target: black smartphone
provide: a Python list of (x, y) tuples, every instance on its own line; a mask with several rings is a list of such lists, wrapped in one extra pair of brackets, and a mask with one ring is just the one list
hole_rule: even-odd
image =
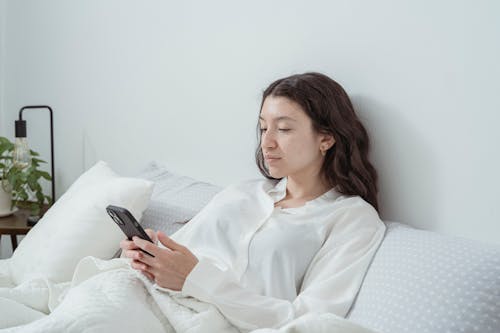
[[(128, 240), (132, 240), (132, 237), (136, 236), (143, 239), (153, 243), (153, 242), (141, 226), (130, 212), (125, 208), (112, 205), (108, 205), (106, 208), (107, 213), (120, 228), (124, 233), (127, 236)], [(153, 257), (155, 256), (145, 250), (139, 249), (143, 252)]]

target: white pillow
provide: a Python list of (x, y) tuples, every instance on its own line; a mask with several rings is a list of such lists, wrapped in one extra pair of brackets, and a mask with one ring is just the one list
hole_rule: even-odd
[(107, 214), (105, 207), (110, 204), (125, 207), (139, 220), (147, 206), (155, 183), (142, 179), (121, 177), (114, 173), (105, 162), (100, 161), (77, 179), (61, 198), (50, 208), (39, 222), (34, 226), (20, 243), (10, 260), (10, 269), (13, 282), (19, 284), (38, 277), (47, 278), (56, 282), (62, 282), (71, 280), (74, 268), (80, 259), (86, 256), (93, 256), (104, 259), (110, 259), (118, 248), (120, 240), (125, 238), (124, 234)]

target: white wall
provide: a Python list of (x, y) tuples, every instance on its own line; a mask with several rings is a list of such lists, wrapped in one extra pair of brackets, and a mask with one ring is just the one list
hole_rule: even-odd
[(4, 80), (5, 74), (4, 76), (5, 53), (5, 36), (6, 14), (6, 0), (0, 0), (0, 136), (4, 135), (6, 128), (5, 129), (4, 112)]
[[(3, 95), (4, 89), (4, 72), (3, 68), (5, 57), (4, 51), (5, 51), (4, 47), (5, 35), (4, 37), (5, 29), (6, 0), (0, 0), (0, 136), (4, 136), (5, 134), (4, 107), (3, 109), (4, 99)], [(0, 258), (4, 258), (11, 255), (12, 251), (10, 244), (10, 237), (6, 236), (0, 236)]]
[[(372, 156), (380, 175), (382, 218), (396, 220), (418, 227), (500, 244), (500, 218), (498, 189), (500, 185), (497, 125), (500, 121), (498, 92), (500, 73), (500, 4), (495, 1), (398, 1), (251, 1), (246, 2), (220, 1), (52, 1), (11, 0), (7, 7), (5, 75), (5, 131), (13, 137), (13, 122), (20, 106), (45, 102), (55, 109), (56, 169), (59, 195), (88, 167), (99, 159), (107, 160), (121, 173), (130, 174), (150, 160), (164, 161), (174, 171), (221, 185), (259, 176), (253, 157), (255, 145), (255, 128), (261, 91), (273, 80), (286, 75), (312, 70), (322, 71), (340, 82), (351, 96), (372, 137), (374, 148)], [(48, 117), (41, 113), (27, 115), (30, 141), (48, 159)]]

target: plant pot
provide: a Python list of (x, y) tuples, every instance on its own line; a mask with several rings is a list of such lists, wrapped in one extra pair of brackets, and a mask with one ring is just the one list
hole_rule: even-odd
[[(5, 191), (5, 190), (0, 182), (0, 217), (7, 216), (13, 213), (14, 211), (15, 210), (11, 210), (11, 205), (12, 197), (10, 192)], [(1, 180), (0, 180), (1, 183), (3, 181)]]
[(31, 226), (35, 225), (41, 218), (46, 213), (50, 206), (46, 204), (39, 206), (39, 210), (38, 214), (34, 215), (32, 211), (32, 205), (38, 205), (36, 202), (32, 201), (18, 201), (17, 206), (20, 210), (25, 211), (28, 215), (27, 220), (27, 224)]

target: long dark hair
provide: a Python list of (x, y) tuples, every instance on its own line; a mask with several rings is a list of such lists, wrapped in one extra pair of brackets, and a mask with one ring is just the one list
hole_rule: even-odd
[[(368, 159), (368, 154), (370, 146), (370, 141), (366, 130), (355, 113), (353, 106), (347, 94), (340, 84), (323, 74), (315, 72), (309, 72), (302, 74), (298, 74), (276, 80), (267, 87), (263, 92), (260, 111), (267, 96), (284, 97), (299, 104), (312, 121), (313, 127), (317, 133), (333, 135), (336, 142), (327, 152), (321, 170), (331, 186), (336, 188), (340, 193), (347, 195), (358, 195), (368, 202), (378, 211), (378, 205), (377, 194), (378, 190), (377, 181), (378, 177), (375, 169)], [(269, 179), (276, 179), (271, 176), (264, 163), (264, 158), (261, 147), (260, 125), (257, 123), (258, 146), (255, 154), (257, 165), (263, 175)]]

